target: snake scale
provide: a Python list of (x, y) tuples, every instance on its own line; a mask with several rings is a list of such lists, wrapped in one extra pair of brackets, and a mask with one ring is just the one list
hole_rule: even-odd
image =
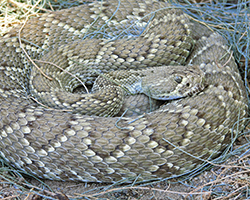
[[(109, 0), (105, 1), (96, 1), (76, 7), (44, 14), (28, 20), (23, 27), (19, 26), (15, 27), (0, 39), (0, 139), (0, 153), (13, 166), (41, 178), (56, 180), (70, 180), (96, 182), (113, 182), (127, 178), (137, 178), (137, 180), (160, 179), (186, 173), (201, 165), (204, 160), (213, 158), (219, 155), (231, 141), (231, 137), (244, 128), (244, 119), (247, 115), (247, 98), (245, 89), (236, 64), (223, 38), (200, 24), (190, 21), (187, 15), (165, 2), (150, 0), (141, 1), (125, 0)], [(91, 115), (92, 105), (86, 106), (91, 114), (77, 113), (73, 110), (83, 103), (78, 97), (83, 94), (75, 92), (80, 86), (78, 79), (84, 82), (86, 86), (90, 87), (98, 74), (116, 70), (141, 69), (166, 65), (179, 66), (198, 66), (204, 72), (206, 85), (204, 90), (194, 95), (164, 104), (157, 110), (137, 116), (127, 117), (107, 117)], [(42, 99), (34, 100), (36, 92), (55, 105), (53, 109), (41, 105)], [(61, 88), (51, 96), (47, 89), (55, 85), (66, 88), (63, 93)], [(60, 85), (59, 78), (64, 80), (65, 86)], [(111, 95), (110, 101), (119, 99)], [(39, 89), (34, 89), (32, 84), (36, 85)], [(35, 67), (35, 62), (42, 72)], [(33, 64), (27, 56), (33, 59)]]

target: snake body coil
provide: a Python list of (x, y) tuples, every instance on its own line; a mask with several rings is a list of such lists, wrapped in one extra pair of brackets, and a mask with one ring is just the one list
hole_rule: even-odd
[[(126, 178), (136, 177), (140, 180), (163, 178), (185, 173), (201, 165), (204, 159), (213, 158), (220, 154), (230, 141), (231, 136), (244, 128), (244, 118), (247, 114), (247, 101), (245, 89), (235, 62), (222, 37), (202, 26), (189, 21), (187, 16), (180, 10), (171, 8), (169, 4), (156, 1), (108, 0), (110, 1), (97, 1), (77, 7), (45, 14), (28, 21), (20, 31), (20, 26), (14, 28), (0, 40), (0, 144), (1, 155), (14, 166), (42, 178), (57, 180), (75, 180), (97, 182), (112, 182)], [(96, 100), (81, 98), (75, 90), (81, 86), (78, 79), (91, 87), (98, 74), (121, 69), (140, 69), (148, 67), (167, 65), (185, 65), (198, 65), (205, 74), (206, 88), (198, 94), (167, 104), (152, 112), (129, 118), (91, 116), (100, 102)], [(105, 92), (97, 97), (105, 99), (110, 94), (110, 102), (121, 100), (112, 93)], [(38, 93), (39, 102), (48, 103), (53, 110), (39, 104), (31, 97)], [(79, 114), (74, 111), (84, 107), (89, 111), (88, 115)], [(46, 77), (37, 69), (24, 52), (24, 49), (42, 71)], [(238, 129), (234, 129), (235, 123), (240, 119)], [(54, 86), (61, 88), (53, 90)], [(99, 113), (105, 112), (105, 107)]]

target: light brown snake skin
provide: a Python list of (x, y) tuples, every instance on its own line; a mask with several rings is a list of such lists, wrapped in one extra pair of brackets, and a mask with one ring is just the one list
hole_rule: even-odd
[[(198, 65), (205, 73), (207, 87), (199, 94), (170, 103), (153, 112), (131, 118), (105, 117), (88, 116), (55, 109), (46, 109), (30, 98), (32, 89), (31, 82), (38, 84), (46, 81), (40, 73), (35, 73), (37, 77), (33, 77), (35, 68), (29, 61), (20, 46), (18, 38), (18, 32), (21, 26), (14, 28), (0, 40), (0, 138), (0, 150), (3, 157), (14, 166), (38, 177), (59, 180), (75, 180), (97, 182), (113, 182), (126, 178), (138, 178), (138, 180), (159, 179), (188, 172), (203, 163), (202, 159), (214, 158), (222, 152), (231, 140), (231, 130), (234, 134), (238, 131), (233, 127), (239, 119), (238, 132), (244, 129), (244, 123), (243, 118), (247, 116), (247, 101), (245, 89), (236, 64), (222, 37), (215, 33), (211, 33), (208, 29), (198, 24), (191, 23), (186, 15), (180, 10), (171, 8), (162, 8), (171, 6), (163, 2), (153, 1), (120, 1), (111, 0), (96, 2), (73, 8), (48, 14), (43, 14), (38, 18), (30, 19), (21, 31), (21, 40), (24, 48), (32, 59), (41, 60), (51, 62), (67, 70), (78, 77), (88, 85), (93, 83), (96, 76), (93, 70), (103, 73), (111, 70), (148, 67), (166, 65), (178, 65), (189, 64)], [(54, 77), (60, 76), (69, 82), (70, 87), (78, 87), (79, 82), (50, 64), (46, 64), (36, 61), (45, 73)], [(69, 108), (79, 100), (72, 93), (72, 99), (64, 95), (60, 96), (60, 92), (52, 98), (59, 106), (64, 105)], [(45, 82), (44, 90), (57, 82)], [(192, 49), (191, 55), (187, 57)]]

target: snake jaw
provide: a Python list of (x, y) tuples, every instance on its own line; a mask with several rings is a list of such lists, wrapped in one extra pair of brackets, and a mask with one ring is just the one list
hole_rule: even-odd
[(181, 91), (179, 91), (175, 93), (156, 95), (154, 95), (154, 96), (149, 93), (147, 93), (148, 96), (154, 99), (159, 100), (165, 101), (172, 100), (177, 100), (185, 97), (189, 97), (200, 92), (204, 89), (204, 85), (202, 84), (197, 84), (188, 91), (184, 93), (181, 93)]
[(163, 101), (176, 100), (183, 98), (185, 96), (178, 96), (170, 95), (172, 96), (168, 96), (153, 98), (155, 99)]

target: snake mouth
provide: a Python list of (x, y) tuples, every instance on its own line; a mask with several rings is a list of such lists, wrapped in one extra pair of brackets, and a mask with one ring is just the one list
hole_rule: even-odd
[(173, 96), (167, 96), (154, 98), (157, 100), (164, 101), (168, 101), (177, 100), (185, 97), (183, 96), (177, 96), (171, 95)]
[(150, 96), (154, 99), (162, 101), (168, 101), (177, 100), (183, 98), (192, 96), (200, 92), (204, 89), (204, 85), (202, 84), (197, 84), (197, 85), (193, 87), (187, 92), (183, 93), (180, 90), (179, 93), (171, 94), (154, 97)]

